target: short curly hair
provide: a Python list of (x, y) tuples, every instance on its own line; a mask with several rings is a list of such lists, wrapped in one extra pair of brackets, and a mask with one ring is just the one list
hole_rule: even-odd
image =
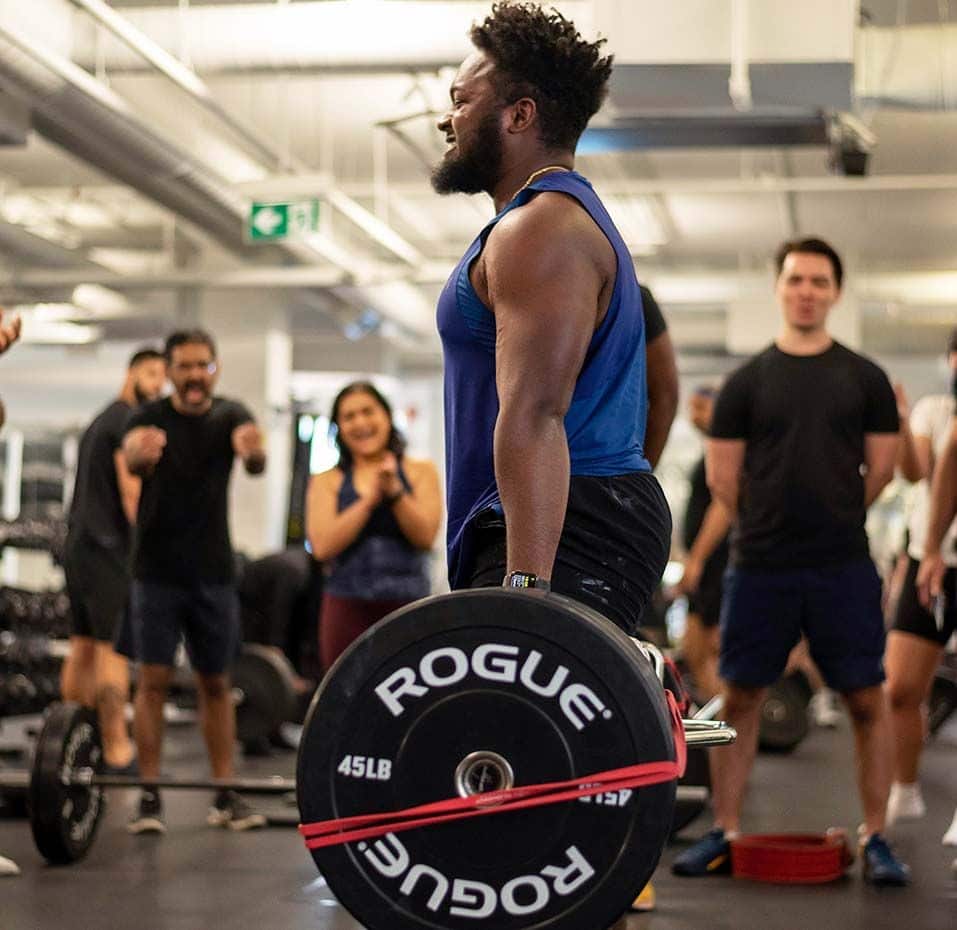
[(491, 15), (471, 29), (470, 38), (475, 47), (489, 56), (497, 67), (493, 82), (500, 96), (509, 103), (526, 96), (534, 100), (538, 108), (541, 140), (545, 146), (555, 149), (574, 149), (589, 120), (599, 109), (605, 97), (613, 60), (612, 56), (600, 56), (604, 38), (592, 43), (585, 41), (572, 23), (554, 9), (545, 12), (537, 3), (504, 1), (493, 4)]

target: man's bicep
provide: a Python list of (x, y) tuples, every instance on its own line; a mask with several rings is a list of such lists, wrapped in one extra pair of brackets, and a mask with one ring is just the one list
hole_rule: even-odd
[(885, 432), (881, 433), (869, 433), (865, 435), (865, 462), (869, 471), (885, 472), (892, 471), (896, 461), (899, 438), (897, 433)]
[(566, 256), (566, 261), (556, 262), (551, 258), (523, 263), (520, 254), (495, 256), (496, 265), (489, 277), (489, 294), (496, 323), (496, 368), (500, 402), (504, 403), (518, 392), (528, 392), (527, 400), (534, 402), (539, 398), (569, 403), (595, 327), (600, 283), (590, 262), (580, 254)]
[(722, 439), (710, 438), (706, 445), (706, 469), (709, 485), (729, 481), (735, 481), (739, 478), (745, 456), (746, 442), (741, 439)]

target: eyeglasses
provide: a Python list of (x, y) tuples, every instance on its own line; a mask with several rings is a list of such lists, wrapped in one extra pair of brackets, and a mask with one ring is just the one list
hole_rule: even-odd
[(179, 362), (170, 366), (172, 371), (179, 373), (187, 373), (194, 371), (204, 372), (210, 375), (215, 374), (218, 369), (217, 362)]

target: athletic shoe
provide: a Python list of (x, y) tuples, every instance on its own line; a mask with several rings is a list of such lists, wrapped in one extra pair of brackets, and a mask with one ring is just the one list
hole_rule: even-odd
[(20, 870), (16, 863), (12, 860), (2, 856), (0, 856), (0, 876), (7, 877), (12, 877), (20, 875)]
[(132, 817), (127, 826), (127, 831), (134, 834), (151, 833), (162, 834), (166, 832), (166, 826), (163, 817), (163, 811), (161, 799), (157, 790), (143, 789), (141, 793), (137, 813)]
[(641, 913), (653, 911), (656, 905), (656, 894), (652, 883), (650, 880), (642, 890), (638, 896), (633, 902), (630, 907), (630, 911)]
[(957, 846), (957, 809), (955, 809), (954, 817), (950, 826), (942, 838), (942, 844), (949, 846)]
[(672, 864), (672, 874), (688, 877), (696, 877), (714, 874), (729, 874), (731, 869), (730, 843), (726, 838), (723, 829), (717, 828), (711, 831), (700, 840), (677, 857)]
[(880, 834), (874, 833), (869, 839), (862, 850), (863, 876), (864, 880), (870, 884), (877, 886), (903, 886), (910, 883), (910, 869), (897, 858), (884, 838)]
[(223, 790), (216, 796), (207, 816), (207, 825), (226, 827), (232, 830), (241, 831), (262, 827), (266, 825), (266, 817), (252, 808), (241, 796), (234, 791), (227, 791)]
[(812, 695), (808, 707), (812, 720), (818, 727), (827, 728), (836, 728), (841, 720), (841, 714), (835, 705), (833, 691), (823, 688)]
[(888, 827), (900, 820), (913, 820), (923, 818), (926, 813), (926, 806), (918, 783), (907, 784), (894, 782), (891, 787), (886, 812), (886, 823)]

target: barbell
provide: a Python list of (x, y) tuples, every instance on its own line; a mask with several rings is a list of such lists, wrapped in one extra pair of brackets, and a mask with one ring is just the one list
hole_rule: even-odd
[(175, 790), (230, 790), (262, 794), (285, 794), (295, 790), (295, 780), (278, 776), (229, 779), (142, 778), (102, 773), (103, 754), (95, 711), (77, 704), (69, 702), (50, 706), (37, 741), (31, 771), (0, 772), (0, 789), (26, 790), (28, 812), (35, 844), (43, 857), (53, 864), (70, 864), (84, 857), (94, 842), (103, 810), (103, 791), (108, 788), (159, 788)]

